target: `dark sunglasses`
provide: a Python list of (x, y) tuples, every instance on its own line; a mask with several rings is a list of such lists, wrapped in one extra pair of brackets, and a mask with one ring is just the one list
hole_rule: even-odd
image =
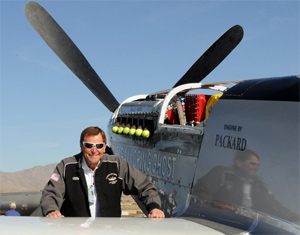
[(83, 142), (83, 146), (86, 148), (91, 149), (94, 147), (96, 147), (98, 149), (102, 149), (103, 148), (105, 144), (103, 143), (95, 143)]
[(259, 164), (258, 162), (251, 161), (247, 160), (249, 161), (245, 161), (250, 165), (255, 166), (257, 166), (258, 168)]

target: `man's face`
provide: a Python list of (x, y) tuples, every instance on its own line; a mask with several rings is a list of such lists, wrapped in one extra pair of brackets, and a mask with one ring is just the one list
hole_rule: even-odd
[(83, 145), (83, 143), (79, 143), (81, 144), (81, 149), (84, 155), (85, 160), (89, 168), (90, 168), (93, 170), (97, 167), (98, 163), (102, 157), (105, 151), (106, 146), (103, 141), (103, 139), (100, 133), (97, 135), (91, 136), (87, 136), (84, 138), (84, 142), (89, 143), (95, 144), (98, 143), (102, 143), (104, 144), (102, 148), (100, 149), (95, 146), (95, 145), (91, 148), (87, 148), (89, 147)]
[(250, 155), (248, 159), (244, 162), (242, 162), (240, 163), (240, 167), (244, 168), (249, 174), (249, 175), (254, 176), (256, 174), (259, 167), (259, 159), (254, 155)]

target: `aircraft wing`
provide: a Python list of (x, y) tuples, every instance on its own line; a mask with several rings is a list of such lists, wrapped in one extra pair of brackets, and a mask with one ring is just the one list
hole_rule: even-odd
[(94, 220), (91, 218), (56, 218), (34, 217), (9, 217), (1, 216), (0, 219), (1, 229), (0, 227), (1, 234), (103, 234), (107, 235), (114, 234), (141, 234), (145, 235), (150, 234), (170, 234), (174, 235), (179, 234), (209, 234), (213, 235), (222, 233), (207, 226), (203, 225), (184, 219), (175, 218), (159, 219), (125, 217), (117, 218), (95, 218)]

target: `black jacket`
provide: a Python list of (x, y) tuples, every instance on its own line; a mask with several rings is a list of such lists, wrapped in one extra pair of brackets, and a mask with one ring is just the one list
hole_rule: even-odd
[[(290, 221), (299, 221), (299, 216), (280, 204), (273, 195), (266, 185), (259, 176), (250, 176), (244, 169), (234, 166), (216, 166), (197, 182), (194, 189), (193, 194), (198, 196), (201, 199), (213, 201), (223, 202), (238, 206), (243, 206), (252, 208), (252, 209), (280, 217)], [(243, 205), (243, 186), (246, 181), (251, 184), (251, 196), (252, 206)]]
[[(145, 205), (148, 212), (155, 208), (160, 208), (161, 202), (156, 188), (146, 176), (123, 159), (117, 156), (104, 154), (97, 169), (95, 171), (95, 187), (97, 191), (97, 198), (100, 206), (101, 216), (106, 217), (121, 217), (121, 206), (120, 204), (122, 192), (127, 195), (137, 195), (140, 201)], [(74, 156), (62, 160), (56, 167), (53, 174), (42, 192), (41, 204), (43, 215), (47, 215), (51, 211), (56, 210), (60, 210), (63, 216), (72, 216), (89, 217), (91, 216), (89, 208), (87, 185), (81, 163), (83, 154), (81, 153)]]

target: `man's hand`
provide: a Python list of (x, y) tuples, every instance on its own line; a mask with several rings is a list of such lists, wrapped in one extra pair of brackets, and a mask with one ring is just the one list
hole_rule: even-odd
[(61, 213), (60, 211), (56, 210), (54, 211), (53, 211), (47, 214), (46, 217), (54, 217), (59, 218), (64, 217)]
[(149, 218), (165, 218), (165, 215), (163, 211), (159, 209), (152, 209), (148, 215)]

